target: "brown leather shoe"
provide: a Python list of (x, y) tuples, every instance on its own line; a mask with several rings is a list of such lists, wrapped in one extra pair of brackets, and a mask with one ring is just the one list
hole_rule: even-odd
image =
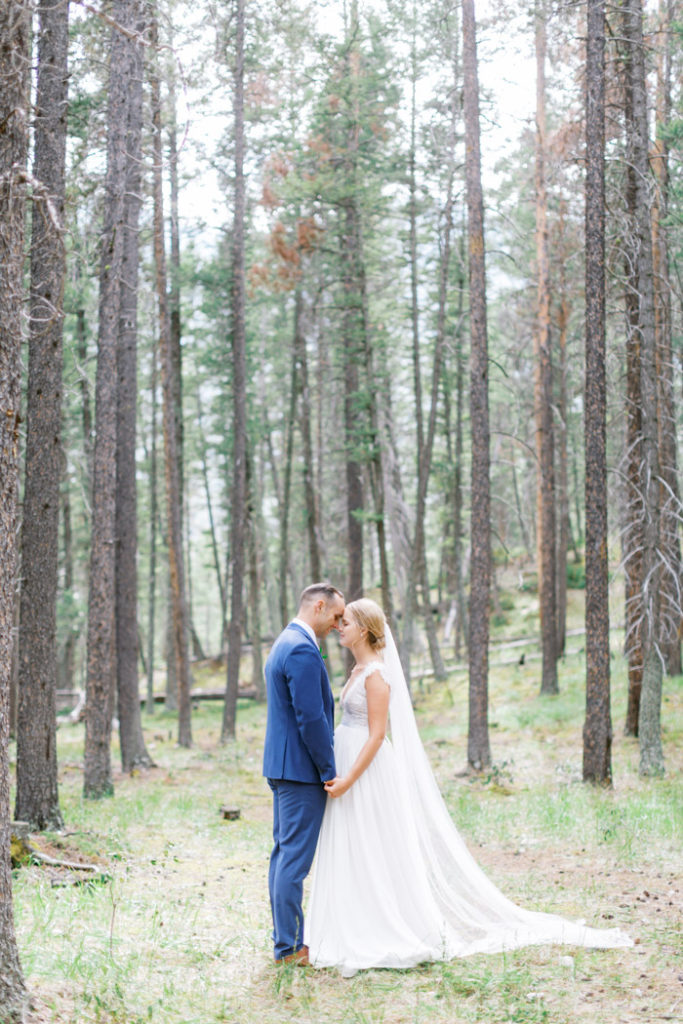
[(278, 966), (290, 964), (297, 966), (310, 966), (308, 946), (304, 945), (292, 953), (275, 961)]

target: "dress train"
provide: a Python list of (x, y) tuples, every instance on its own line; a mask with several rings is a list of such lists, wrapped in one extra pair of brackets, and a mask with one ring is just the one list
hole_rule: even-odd
[(403, 674), (390, 633), (386, 662), (371, 662), (345, 690), (342, 700), (343, 719), (335, 732), (335, 755), (338, 776), (347, 774), (368, 736), (365, 678), (378, 669), (391, 686), (390, 706), (392, 741), (387, 738), (366, 770), (343, 796), (328, 799), (314, 862), (305, 938), (311, 963), (317, 967), (337, 967), (347, 974), (370, 967), (407, 968), (425, 961), (444, 960), (482, 952), (494, 953), (530, 945), (558, 943), (600, 948), (632, 946), (632, 940), (619, 929), (594, 929), (556, 915), (525, 910), (508, 900), (479, 868), (450, 818), (418, 736)]

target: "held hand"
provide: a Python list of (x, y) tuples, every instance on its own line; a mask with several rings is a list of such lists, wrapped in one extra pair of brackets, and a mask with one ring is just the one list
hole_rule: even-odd
[(342, 795), (351, 787), (351, 782), (345, 778), (341, 777), (337, 777), (325, 783), (324, 787), (327, 792), (333, 799)]

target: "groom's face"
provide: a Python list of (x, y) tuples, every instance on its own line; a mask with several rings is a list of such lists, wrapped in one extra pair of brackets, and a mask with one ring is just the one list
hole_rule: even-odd
[(345, 609), (345, 603), (341, 597), (336, 596), (328, 602), (321, 600), (317, 609), (317, 623), (315, 629), (317, 637), (325, 637), (334, 629), (338, 629)]

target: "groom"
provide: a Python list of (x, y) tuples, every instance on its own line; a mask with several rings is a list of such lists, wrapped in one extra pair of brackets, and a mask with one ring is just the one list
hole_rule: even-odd
[(303, 883), (312, 863), (327, 796), (322, 784), (336, 776), (333, 747), (334, 699), (318, 642), (339, 626), (345, 605), (343, 594), (329, 583), (315, 583), (303, 590), (297, 615), (276, 639), (265, 666), (268, 708), (264, 751), (263, 770), (273, 794), (273, 830), (274, 844), (270, 859), (269, 886), (273, 924), (274, 956), (277, 963), (308, 964), (308, 950), (303, 944)]

